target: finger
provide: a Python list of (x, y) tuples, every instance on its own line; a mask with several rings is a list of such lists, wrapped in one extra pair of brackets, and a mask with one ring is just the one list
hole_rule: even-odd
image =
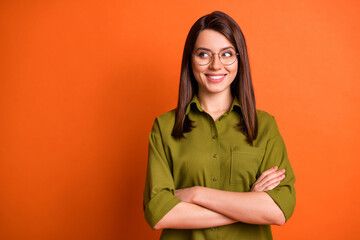
[(272, 190), (281, 183), (279, 182), (281, 181), (277, 181), (273, 183), (265, 188), (264, 191), (271, 190)]
[(260, 181), (256, 181), (252, 186), (251, 191), (264, 191), (264, 189), (274, 182), (277, 181), (282, 180), (282, 177), (283, 173), (279, 171), (277, 171), (277, 172), (269, 174)]
[(276, 171), (278, 168), (279, 167), (275, 166), (263, 172), (257, 180), (258, 182), (262, 181), (263, 178), (267, 176), (267, 175), (272, 173)]
[(263, 187), (258, 185), (254, 184), (251, 188), (250, 192), (261, 192), (265, 189)]
[(258, 184), (262, 185), (266, 184), (266, 182), (270, 181), (280, 176), (285, 173), (285, 169), (281, 169), (283, 170), (279, 170), (275, 172), (272, 172), (268, 174), (259, 181)]
[(262, 186), (265, 190), (266, 189), (270, 186), (274, 184), (276, 182), (280, 182), (285, 178), (285, 174), (283, 174), (275, 178), (273, 178), (265, 182)]
[[(280, 183), (281, 180), (285, 178), (285, 175), (281, 175), (275, 178), (271, 178), (270, 180), (267, 180), (260, 183), (262, 184), (254, 184), (252, 187), (251, 191), (256, 191), (254, 192), (263, 191), (269, 190), (269, 186), (271, 186), (275, 183), (278, 182)], [(278, 184), (275, 184), (275, 186), (278, 185)]]

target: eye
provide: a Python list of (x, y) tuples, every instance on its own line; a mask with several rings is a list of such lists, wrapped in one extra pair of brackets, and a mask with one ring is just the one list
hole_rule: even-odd
[(232, 51), (226, 51), (221, 53), (221, 57), (228, 58), (232, 57), (234, 54), (234, 52)]
[(208, 52), (204, 51), (199, 51), (197, 54), (198, 57), (203, 58), (209, 58), (211, 56)]

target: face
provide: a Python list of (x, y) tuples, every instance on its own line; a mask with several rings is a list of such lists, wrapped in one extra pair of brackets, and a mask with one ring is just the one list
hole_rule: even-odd
[[(213, 94), (222, 92), (226, 91), (231, 94), (231, 90), (230, 87), (237, 73), (238, 69), (238, 62), (237, 58), (231, 65), (224, 65), (220, 60), (218, 54), (213, 53), (218, 53), (224, 50), (220, 57), (227, 58), (228, 52), (224, 49), (229, 49), (235, 52), (235, 48), (227, 38), (222, 34), (213, 30), (207, 29), (200, 32), (197, 39), (195, 43), (193, 54), (195, 53), (199, 53), (199, 49), (207, 49), (214, 54), (209, 64), (205, 65), (201, 65), (197, 63), (194, 56), (192, 58), (192, 67), (194, 76), (198, 84), (199, 88), (199, 92), (201, 92), (204, 94)], [(201, 56), (205, 54), (200, 52)]]

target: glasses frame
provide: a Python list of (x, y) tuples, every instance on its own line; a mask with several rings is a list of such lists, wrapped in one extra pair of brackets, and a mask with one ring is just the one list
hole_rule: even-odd
[[(237, 59), (237, 56), (235, 59), (232, 63), (228, 64), (224, 64), (221, 59), (221, 55), (220, 57), (219, 53), (228, 49), (224, 49), (220, 51), (217, 53), (215, 53), (207, 49), (202, 49), (200, 48), (196, 50), (192, 55), (192, 56), (197, 64), (201, 66), (205, 66), (210, 64), (213, 61), (214, 55), (218, 55), (219, 61), (220, 61), (222, 65), (227, 66), (229, 66), (235, 63)], [(204, 64), (201, 64), (197, 62), (194, 56), (195, 56), (195, 53), (199, 50), (209, 51), (211, 53), (211, 57), (208, 63)], [(235, 50), (235, 55), (238, 56), (239, 56), (239, 52), (238, 54)], [(232, 48), (231, 48), (229, 49), (234, 49)]]

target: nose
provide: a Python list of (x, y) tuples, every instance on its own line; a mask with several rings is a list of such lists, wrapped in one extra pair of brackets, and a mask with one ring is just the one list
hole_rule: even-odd
[(219, 70), (223, 67), (218, 54), (213, 54), (213, 56), (209, 65), (209, 69), (210, 68), (214, 70)]

